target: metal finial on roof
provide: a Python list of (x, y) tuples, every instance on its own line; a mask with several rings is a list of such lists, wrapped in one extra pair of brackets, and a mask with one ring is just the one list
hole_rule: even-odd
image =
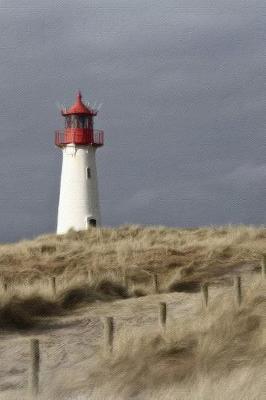
[(71, 106), (65, 110), (62, 110), (62, 115), (67, 116), (65, 115), (79, 114), (88, 115), (93, 116), (93, 117), (97, 115), (97, 110), (95, 110), (89, 106), (83, 103), (82, 99), (82, 95), (80, 90), (79, 89), (76, 95), (76, 102)]

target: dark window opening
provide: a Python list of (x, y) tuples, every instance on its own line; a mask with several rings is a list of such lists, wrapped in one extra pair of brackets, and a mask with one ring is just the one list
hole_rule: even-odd
[(80, 128), (88, 128), (88, 118), (84, 116), (78, 116), (77, 119), (77, 127)]
[(96, 227), (96, 219), (90, 218), (88, 220), (88, 226), (92, 227)]
[(88, 166), (86, 169), (86, 173), (87, 179), (90, 179), (91, 177), (91, 170)]

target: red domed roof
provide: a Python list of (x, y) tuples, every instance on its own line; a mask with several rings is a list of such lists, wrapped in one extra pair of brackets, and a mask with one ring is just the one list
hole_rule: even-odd
[(77, 98), (75, 104), (74, 104), (70, 107), (68, 109), (62, 110), (62, 115), (64, 116), (74, 114), (79, 114), (95, 116), (97, 115), (97, 111), (96, 111), (85, 105), (82, 101), (82, 96), (80, 90), (77, 94)]

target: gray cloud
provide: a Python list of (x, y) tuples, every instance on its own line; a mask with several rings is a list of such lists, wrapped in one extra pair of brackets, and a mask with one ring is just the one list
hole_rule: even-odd
[(76, 88), (81, 88), (86, 99), (105, 103), (98, 117), (97, 126), (106, 130), (106, 146), (98, 151), (98, 169), (103, 220), (106, 225), (115, 225), (127, 222), (189, 226), (226, 223), (265, 223), (265, 76), (265, 5), (263, 1), (217, 1), (193, 0), (140, 1), (116, 0), (78, 1), (0, 0), (0, 80), (1, 84), (0, 101), (0, 241), (13, 240), (55, 230), (60, 173), (60, 152), (53, 147), (53, 131), (63, 125), (56, 106), (57, 101), (72, 104)]

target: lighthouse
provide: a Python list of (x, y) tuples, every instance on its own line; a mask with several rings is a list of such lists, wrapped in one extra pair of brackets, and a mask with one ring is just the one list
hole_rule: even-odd
[(69, 229), (82, 230), (101, 225), (101, 221), (97, 179), (96, 160), (96, 150), (103, 145), (104, 139), (104, 131), (94, 129), (94, 118), (97, 114), (97, 110), (95, 110), (83, 102), (80, 90), (76, 97), (76, 101), (71, 107), (62, 109), (61, 113), (65, 121), (65, 126), (64, 130), (55, 132), (55, 143), (62, 151), (63, 155), (61, 177), (58, 211), (57, 230), (57, 234), (61, 234), (66, 233)]

